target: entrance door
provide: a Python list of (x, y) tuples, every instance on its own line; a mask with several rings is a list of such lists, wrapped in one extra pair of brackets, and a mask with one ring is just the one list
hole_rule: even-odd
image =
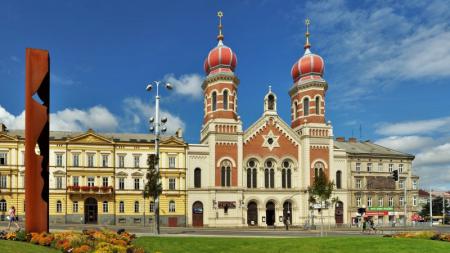
[(254, 202), (250, 202), (247, 207), (247, 221), (248, 225), (254, 226), (252, 225), (257, 225), (258, 221), (258, 215), (257, 204)]
[(85, 221), (86, 224), (97, 224), (98, 210), (97, 200), (94, 198), (87, 198), (84, 203)]
[(344, 214), (343, 207), (343, 203), (340, 201), (336, 203), (335, 208), (335, 223), (338, 225), (343, 224), (343, 212)]
[(268, 202), (266, 205), (266, 224), (269, 226), (273, 226), (275, 222), (275, 206), (273, 202)]
[(203, 225), (203, 206), (202, 202), (198, 201), (194, 203), (192, 208), (193, 222), (192, 221), (193, 226), (198, 227), (202, 227)]
[(177, 227), (177, 217), (169, 217), (168, 219), (168, 223), (169, 227)]
[(287, 220), (289, 221), (288, 225), (292, 225), (292, 203), (288, 201), (285, 201), (283, 205), (283, 222)]

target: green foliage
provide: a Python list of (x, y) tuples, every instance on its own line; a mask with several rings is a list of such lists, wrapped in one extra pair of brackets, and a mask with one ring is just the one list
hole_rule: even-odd
[(27, 241), (27, 232), (26, 234), (25, 230), (18, 230), (20, 231), (16, 232), (16, 240), (19, 241)]
[[(442, 197), (438, 197), (433, 199), (432, 212), (433, 210), (433, 216), (440, 216), (442, 215), (443, 207), (443, 199)], [(421, 210), (419, 213), (422, 217), (426, 217), (429, 216), (430, 207), (430, 203), (428, 201), (428, 203), (423, 205)], [(450, 202), (447, 198), (446, 200), (446, 211), (449, 211), (450, 209)]]
[(155, 165), (159, 162), (158, 161), (157, 157), (153, 154), (152, 154), (148, 156), (147, 163), (149, 167), (148, 168), (147, 174), (146, 176), (147, 182), (144, 189), (144, 197), (151, 197), (155, 200), (162, 192), (162, 185), (160, 181), (161, 176), (160, 175), (159, 170), (158, 172)]
[(313, 184), (312, 185), (308, 187), (308, 191), (310, 194), (309, 202), (314, 204), (318, 201), (323, 202), (321, 201), (326, 201), (330, 198), (333, 191), (334, 185), (334, 183), (329, 181), (325, 174), (326, 173), (320, 172), (313, 182)]

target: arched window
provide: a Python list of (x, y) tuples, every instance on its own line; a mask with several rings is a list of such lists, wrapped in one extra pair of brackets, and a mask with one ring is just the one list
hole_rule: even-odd
[(294, 116), (294, 120), (297, 119), (298, 115), (297, 113), (298, 107), (298, 103), (296, 102), (294, 102), (293, 110)]
[(135, 213), (139, 213), (139, 201), (135, 201), (134, 204), (134, 211)]
[(212, 95), (212, 111), (216, 111), (217, 107), (217, 96), (216, 92), (213, 92)]
[(316, 162), (314, 166), (315, 177), (316, 179), (319, 175), (319, 172), (321, 175), (324, 171), (324, 164), (321, 162)]
[(108, 201), (104, 201), (103, 204), (103, 213), (108, 213), (109, 209)]
[(274, 110), (275, 100), (274, 96), (271, 94), (268, 96), (268, 110)]
[(319, 115), (320, 113), (320, 98), (318, 95), (315, 99), (315, 114)]
[(56, 203), (56, 211), (57, 213), (61, 213), (62, 211), (62, 203), (59, 199)]
[(1, 201), (0, 199), (0, 212), (6, 212), (7, 210), (7, 204), (6, 200), (2, 199)]
[(231, 184), (231, 162), (227, 160), (223, 160), (221, 164), (221, 186), (224, 186), (229, 187)]
[(124, 213), (124, 203), (125, 202), (121, 201), (119, 203), (119, 213)]
[(282, 188), (291, 188), (291, 162), (287, 160), (283, 162), (282, 177)]
[(194, 171), (194, 187), (196, 188), (200, 188), (201, 186), (201, 170), (200, 168), (196, 168)]
[(224, 110), (228, 110), (228, 90), (224, 90), (223, 95), (223, 106)]
[(341, 181), (342, 173), (340, 170), (336, 172), (336, 187), (337, 189), (341, 189), (342, 185), (341, 187)]
[(304, 98), (303, 103), (303, 114), (304, 116), (308, 116), (309, 114), (309, 98)]
[(176, 211), (175, 207), (175, 203), (172, 199), (169, 203), (169, 212), (175, 212)]
[(257, 174), (256, 163), (254, 160), (250, 160), (248, 163), (247, 174), (247, 188), (256, 188), (257, 186)]
[(275, 175), (274, 164), (271, 160), (267, 160), (265, 164), (265, 187), (268, 188), (274, 188), (274, 179)]

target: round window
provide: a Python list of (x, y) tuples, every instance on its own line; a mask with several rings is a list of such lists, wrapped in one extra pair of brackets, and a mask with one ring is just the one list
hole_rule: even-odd
[(251, 162), (250, 160), (248, 164), (249, 166), (250, 167), (254, 167), (255, 165), (255, 161), (251, 160)]
[(283, 164), (284, 169), (285, 168), (289, 168), (289, 164), (290, 165), (288, 161), (284, 161)]
[(272, 167), (272, 161), (267, 161), (266, 163), (267, 167)]
[(268, 140), (268, 144), (272, 145), (274, 141), (273, 138), (268, 138), (267, 142)]

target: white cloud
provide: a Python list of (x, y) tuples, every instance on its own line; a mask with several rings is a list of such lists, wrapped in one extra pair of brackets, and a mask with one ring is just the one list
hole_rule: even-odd
[(173, 91), (177, 94), (185, 96), (188, 96), (194, 99), (200, 99), (202, 96), (203, 92), (201, 87), (202, 85), (203, 79), (201, 75), (193, 73), (195, 74), (188, 74), (182, 75), (178, 78), (176, 78), (174, 74), (169, 74), (165, 75), (164, 80), (174, 85), (174, 89)]
[(16, 116), (10, 113), (4, 108), (0, 105), (0, 123), (1, 123), (5, 124), (8, 128), (13, 129), (24, 129), (25, 121), (25, 113), (24, 111), (20, 114)]
[(75, 131), (82, 131), (91, 128), (97, 131), (103, 131), (108, 132), (115, 131), (119, 125), (117, 117), (112, 114), (109, 110), (102, 106), (95, 106), (85, 111), (77, 109), (66, 109), (57, 112), (50, 115), (50, 130)]
[(381, 124), (376, 131), (377, 133), (388, 136), (376, 141), (377, 144), (401, 151), (409, 152), (415, 155), (413, 163), (413, 173), (420, 176), (421, 186), (427, 188), (431, 186), (435, 189), (447, 190), (450, 185), (450, 139), (447, 137), (450, 130), (450, 117), (443, 117), (434, 119), (426, 120), (402, 122), (397, 123)]
[(64, 76), (55, 74), (52, 73), (50, 77), (51, 79), (51, 83), (56, 83), (54, 84), (68, 86), (79, 84), (80, 82)]
[[(50, 114), (50, 130), (69, 131), (82, 131), (91, 128), (97, 131), (115, 131), (118, 126), (118, 119), (109, 110), (102, 106), (95, 106), (86, 110), (74, 109), (66, 109)], [(8, 112), (0, 104), (0, 122), (4, 123), (9, 129), (24, 129), (25, 125), (25, 110), (20, 115), (16, 116)]]
[(425, 134), (436, 131), (442, 131), (440, 132), (450, 131), (450, 117), (444, 117), (440, 118), (426, 120), (412, 121), (396, 123), (383, 123), (377, 128), (376, 133), (383, 135), (402, 135), (421, 134)]
[[(154, 115), (155, 110), (154, 106), (143, 102), (141, 99), (132, 97), (130, 97), (123, 100), (125, 115), (124, 114), (125, 119), (124, 122), (126, 122), (123, 127), (132, 131), (136, 131), (136, 130), (143, 126), (148, 130), (149, 126), (148, 119)], [(184, 130), (185, 128), (185, 124), (181, 118), (165, 110), (160, 110), (161, 117), (167, 117), (168, 120), (166, 125), (168, 134), (173, 134), (180, 128)]]
[[(291, 16), (294, 21), (304, 23), (298, 17), (304, 17), (306, 12), (311, 19), (311, 34), (312, 51), (324, 55), (327, 64), (336, 68), (341, 75), (331, 77), (335, 83), (341, 85), (340, 89), (346, 91), (339, 97), (340, 101), (352, 101), (364, 99), (373, 92), (382, 88), (395, 85), (402, 85), (402, 81), (413, 80), (450, 78), (450, 70), (450, 26), (448, 19), (450, 15), (450, 6), (447, 2), (442, 0), (428, 1), (424, 3), (411, 1), (386, 3), (368, 2), (356, 7), (348, 2), (341, 0), (311, 1), (304, 6), (300, 6)], [(304, 44), (304, 36), (303, 31), (297, 36), (300, 43)]]
[(435, 142), (432, 138), (428, 137), (416, 136), (389, 136), (389, 137), (381, 139), (376, 141), (376, 143), (382, 146), (388, 147), (394, 150), (396, 150), (404, 152), (412, 152), (420, 150), (424, 148), (429, 147), (435, 143)]

